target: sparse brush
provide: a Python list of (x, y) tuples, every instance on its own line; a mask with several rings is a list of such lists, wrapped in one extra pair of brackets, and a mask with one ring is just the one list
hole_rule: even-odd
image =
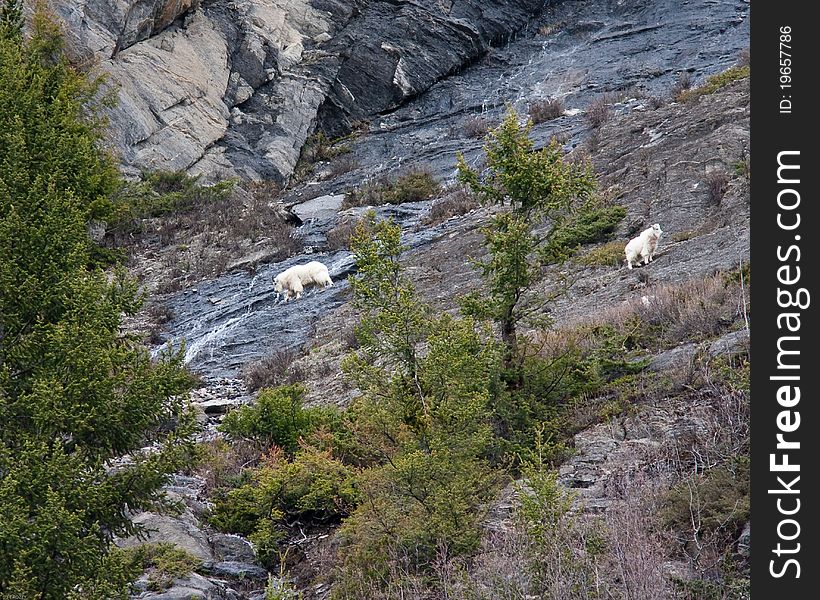
[(533, 102), (530, 107), (529, 114), (531, 119), (534, 124), (538, 124), (555, 119), (563, 115), (564, 109), (563, 102), (557, 98), (548, 98), (550, 99), (541, 100)]
[(348, 192), (345, 196), (342, 208), (347, 208), (355, 206), (377, 206), (385, 204), (399, 204), (424, 200), (431, 198), (440, 192), (441, 187), (427, 168), (416, 168), (392, 180), (384, 177), (368, 182), (356, 189)]
[(482, 115), (476, 115), (474, 116), (468, 117), (464, 124), (464, 134), (469, 138), (481, 138), (487, 135), (490, 128), (490, 124), (487, 118)]
[(750, 73), (750, 66), (734, 66), (721, 73), (716, 74), (708, 78), (706, 82), (701, 86), (682, 91), (675, 99), (680, 102), (691, 102), (696, 100), (705, 95), (712, 94), (735, 81), (748, 77)]
[(329, 250), (333, 251), (341, 249), (348, 249), (354, 233), (357, 227), (361, 225), (367, 227), (368, 223), (366, 219), (347, 216), (342, 218), (336, 226), (328, 232), (326, 237)]
[(330, 164), (327, 176), (328, 179), (332, 179), (352, 171), (358, 168), (359, 164), (357, 160), (349, 154), (345, 154), (332, 160)]
[(611, 105), (613, 102), (611, 94), (603, 94), (591, 102), (587, 110), (587, 118), (590, 124), (594, 128), (598, 128), (606, 122), (608, 121), (611, 116)]
[(298, 254), (303, 250), (304, 246), (303, 240), (296, 232), (293, 226), (283, 221), (277, 221), (271, 225), (267, 232), (270, 240), (276, 249), (274, 256), (274, 260), (281, 260)]
[(300, 355), (299, 351), (292, 349), (285, 349), (277, 352), (250, 365), (243, 370), (242, 377), (250, 391), (255, 391), (265, 387), (274, 387), (285, 384), (293, 384), (303, 379), (303, 373), (298, 369), (293, 369), (293, 364)]
[(460, 188), (455, 191), (437, 200), (431, 205), (429, 213), (424, 220), (424, 224), (429, 225), (435, 225), (443, 222), (452, 217), (463, 215), (478, 207), (479, 203), (475, 196), (462, 188)]
[(730, 179), (729, 175), (722, 169), (712, 169), (707, 175), (704, 182), (706, 186), (709, 201), (713, 204), (720, 204), (727, 190)]
[(676, 100), (680, 98), (682, 93), (692, 88), (694, 84), (694, 77), (690, 72), (684, 71), (679, 74), (674, 85), (672, 87), (670, 93), (672, 98)]

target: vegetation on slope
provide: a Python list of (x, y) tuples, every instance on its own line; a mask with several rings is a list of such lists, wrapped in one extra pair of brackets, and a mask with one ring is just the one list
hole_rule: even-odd
[[(99, 267), (100, 252), (88, 235), (89, 224), (113, 215), (112, 193), (119, 184), (114, 162), (100, 149), (101, 123), (95, 111), (99, 82), (72, 67), (62, 55), (59, 32), (40, 13), (35, 16), (30, 39), (23, 39), (18, 1), (4, 0), (0, 6), (0, 197), (0, 423), (0, 598), (123, 598), (140, 566), (120, 553), (110, 554), (112, 537), (135, 532), (129, 511), (158, 507), (162, 500), (160, 489), (169, 474), (180, 468), (190, 448), (188, 437), (193, 425), (185, 400), (191, 381), (179, 353), (169, 353), (154, 362), (140, 342), (121, 332), (122, 315), (135, 314), (141, 303), (134, 284), (119, 268), (105, 274)], [(144, 455), (139, 449), (152, 443), (157, 451)]]

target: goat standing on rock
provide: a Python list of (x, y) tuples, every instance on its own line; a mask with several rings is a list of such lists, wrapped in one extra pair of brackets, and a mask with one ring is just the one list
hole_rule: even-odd
[(304, 265), (295, 265), (278, 274), (273, 280), (277, 296), (284, 291), (285, 303), (294, 295), (296, 299), (300, 298), (305, 286), (310, 285), (317, 285), (323, 288), (332, 286), (333, 284), (326, 266), (318, 261), (312, 261)]
[(625, 248), (625, 254), (629, 269), (633, 269), (633, 262), (639, 265), (642, 258), (645, 265), (652, 261), (662, 232), (660, 225), (657, 223), (645, 230), (638, 236), (629, 241)]

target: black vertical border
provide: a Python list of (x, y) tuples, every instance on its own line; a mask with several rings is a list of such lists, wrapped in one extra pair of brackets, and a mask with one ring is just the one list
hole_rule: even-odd
[[(751, 152), (755, 169), (751, 179), (751, 253), (755, 281), (751, 288), (753, 323), (751, 329), (751, 444), (752, 448), (751, 503), (751, 596), (753, 600), (818, 598), (820, 593), (820, 538), (817, 526), (820, 449), (820, 418), (817, 407), (820, 400), (820, 366), (816, 361), (819, 345), (816, 313), (820, 308), (817, 265), (820, 261), (817, 179), (820, 174), (817, 147), (820, 142), (817, 114), (820, 106), (812, 93), (820, 73), (820, 35), (808, 12), (813, 3), (792, 1), (758, 2), (751, 11), (751, 54), (754, 64), (751, 80)], [(790, 66), (791, 88), (781, 88), (781, 42), (781, 28), (790, 28)], [(778, 302), (778, 290), (789, 290), (795, 294), (804, 287), (812, 297), (807, 309), (781, 307)], [(778, 369), (778, 339), (784, 336), (799, 336), (799, 340), (782, 341), (782, 346), (800, 350), (799, 356), (789, 355), (789, 363), (799, 363), (799, 369)], [(786, 383), (800, 387), (800, 402), (789, 410), (778, 403), (778, 390)], [(788, 212), (778, 206), (778, 193), (788, 188), (800, 194), (800, 205)], [(800, 170), (781, 170), (784, 179), (800, 179), (799, 183), (778, 183), (778, 155), (785, 151), (800, 153), (781, 156), (781, 161), (800, 165)], [(800, 312), (800, 332), (788, 332), (777, 316), (787, 312)], [(780, 464), (786, 451), (789, 463), (800, 465), (800, 472), (775, 472), (770, 465), (772, 453)], [(800, 442), (800, 449), (777, 450), (777, 434), (782, 432), (785, 440)], [(795, 432), (784, 433), (778, 428), (778, 415), (786, 426), (793, 425), (799, 411), (800, 425)], [(788, 232), (778, 225), (778, 217), (789, 226), (800, 213), (800, 226)], [(778, 275), (794, 278), (800, 268), (800, 282), (787, 286), (778, 280)], [(800, 381), (785, 382), (770, 379), (778, 375), (799, 375)], [(797, 196), (787, 191), (782, 198), (785, 204), (793, 204)], [(786, 493), (778, 477), (800, 493)], [(800, 247), (800, 261), (795, 250), (786, 254), (791, 245)], [(790, 557), (799, 563), (800, 573), (794, 563), (784, 566)], [(778, 506), (786, 512), (799, 508), (793, 515), (783, 515)], [(789, 270), (777, 271), (789, 263)]]

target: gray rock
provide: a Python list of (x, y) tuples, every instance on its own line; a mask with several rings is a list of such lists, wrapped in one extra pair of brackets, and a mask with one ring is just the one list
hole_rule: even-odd
[(207, 571), (211, 574), (220, 577), (228, 577), (240, 579), (266, 580), (268, 576), (267, 570), (257, 565), (234, 561), (222, 561), (207, 565)]
[(748, 352), (749, 348), (749, 332), (746, 328), (738, 331), (729, 332), (711, 344), (708, 349), (708, 352), (711, 357), (716, 357), (722, 355), (734, 355)]
[(146, 543), (156, 543), (163, 542), (170, 543), (190, 553), (203, 561), (213, 561), (214, 557), (206, 535), (203, 530), (202, 524), (187, 507), (179, 516), (161, 515), (149, 512), (144, 512), (137, 515), (132, 519), (135, 523), (142, 526), (145, 534), (144, 539), (134, 537), (118, 540), (118, 545), (122, 547), (131, 547)]
[(750, 554), (751, 537), (750, 528), (750, 522), (747, 522), (744, 527), (737, 541), (737, 553), (744, 558), (749, 558)]
[[(437, 0), (402, 3), (343, 0), (248, 0), (243, 2), (183, 0), (86, 0), (79, 2), (48, 0), (51, 7), (64, 24), (71, 52), (85, 61), (97, 61), (109, 75), (121, 101), (109, 114), (113, 138), (127, 169), (186, 169), (211, 181), (237, 175), (252, 179), (271, 178), (283, 183), (292, 173), (306, 139), (319, 123), (334, 135), (348, 128), (352, 122), (395, 107), (486, 53), (492, 42), (521, 28), (542, 5), (541, 0), (459, 0), (443, 4)], [(241, 105), (241, 118), (230, 119), (230, 110)]]
[(255, 563), (256, 557), (253, 548), (249, 542), (240, 536), (227, 534), (214, 534), (210, 540), (216, 557), (219, 561), (246, 563)]

